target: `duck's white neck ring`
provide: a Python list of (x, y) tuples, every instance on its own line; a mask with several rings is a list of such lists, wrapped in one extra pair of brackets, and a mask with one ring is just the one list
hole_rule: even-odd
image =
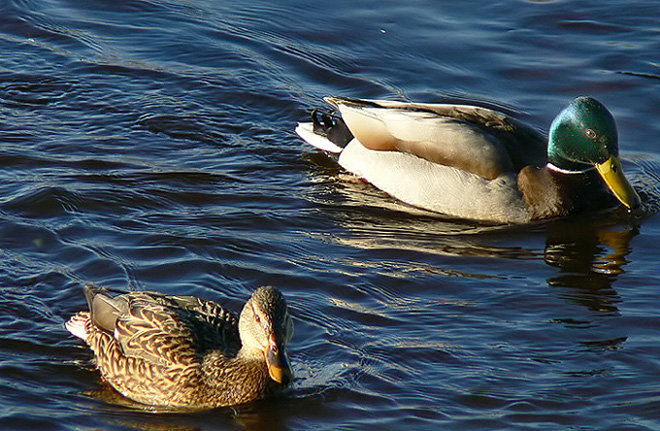
[(563, 174), (584, 174), (595, 169), (595, 168), (591, 166), (585, 169), (581, 170), (567, 170), (560, 168), (549, 162), (547, 165), (548, 169)]

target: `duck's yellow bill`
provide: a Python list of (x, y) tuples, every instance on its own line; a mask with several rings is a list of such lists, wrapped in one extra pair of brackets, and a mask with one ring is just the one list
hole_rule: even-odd
[(266, 359), (270, 377), (275, 381), (285, 386), (293, 380), (293, 375), (287, 354), (284, 350), (280, 348), (276, 343), (272, 342), (266, 352)]
[(596, 164), (596, 168), (615, 197), (624, 205), (629, 209), (633, 209), (639, 206), (641, 202), (640, 197), (625, 177), (620, 159), (612, 155), (608, 160), (601, 164)]

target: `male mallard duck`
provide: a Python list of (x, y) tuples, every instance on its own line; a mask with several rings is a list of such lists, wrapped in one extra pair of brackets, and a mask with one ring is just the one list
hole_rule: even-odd
[(66, 322), (66, 328), (74, 335), (84, 340), (94, 352), (97, 367), (105, 380), (121, 394), (140, 403), (155, 406), (186, 408), (209, 408), (246, 403), (265, 396), (277, 387), (288, 384), (293, 377), (285, 349), (293, 333), (293, 324), (284, 298), (278, 289), (269, 286), (258, 288), (244, 306), (239, 319), (215, 302), (202, 300), (191, 296), (168, 296), (152, 292), (134, 292), (111, 297), (106, 289), (86, 285), (85, 291), (90, 311), (81, 311)]
[(548, 141), (536, 130), (498, 111), (470, 105), (424, 104), (331, 97), (325, 99), (339, 111), (341, 118), (326, 114), (320, 117), (314, 112), (311, 123), (300, 123), (295, 131), (308, 143), (325, 151), (341, 153), (338, 161), (341, 166), (396, 198), (411, 205), (455, 217), (503, 223), (524, 223), (536, 220), (610, 208), (619, 202), (631, 210), (640, 204), (640, 198), (624, 175), (619, 157), (617, 130), (613, 116), (601, 103), (590, 97), (577, 97), (552, 121)]

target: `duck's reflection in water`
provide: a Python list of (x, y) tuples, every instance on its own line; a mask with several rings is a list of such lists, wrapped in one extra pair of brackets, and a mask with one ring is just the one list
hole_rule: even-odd
[[(542, 261), (560, 271), (547, 278), (548, 285), (556, 288), (559, 296), (576, 302), (592, 310), (615, 311), (620, 298), (612, 285), (628, 263), (627, 257), (631, 252), (631, 241), (639, 232), (638, 219), (622, 210), (606, 213), (518, 226), (486, 225), (474, 222), (443, 219), (437, 215), (410, 208), (363, 184), (345, 184), (337, 189), (342, 192), (343, 204), (341, 210), (331, 213), (346, 231), (335, 233), (333, 240), (344, 245), (362, 249), (379, 250), (383, 265), (390, 265), (395, 260), (397, 269), (418, 270), (446, 275), (489, 278), (494, 275), (488, 265), (481, 265), (479, 270), (473, 269), (469, 261), (438, 259), (437, 256), (486, 257), (505, 260), (497, 268), (511, 268), (512, 273), (519, 271), (521, 276), (534, 278), (534, 274), (524, 273), (512, 260)], [(371, 266), (379, 262), (362, 262), (361, 265)], [(403, 257), (411, 259), (404, 262)]]
[(207, 410), (188, 410), (182, 409), (170, 410), (160, 407), (152, 407), (137, 403), (123, 396), (108, 385), (100, 381), (99, 388), (85, 393), (88, 397), (101, 402), (100, 410), (103, 415), (107, 416), (107, 420), (124, 427), (132, 429), (148, 431), (196, 431), (200, 429), (233, 429), (285, 431), (289, 429), (284, 425), (284, 419), (281, 413), (283, 404), (289, 402), (285, 395), (282, 399), (274, 398), (255, 402), (247, 405)]
[(580, 304), (594, 311), (617, 312), (617, 304), (622, 300), (612, 285), (623, 271), (628, 261), (625, 257), (631, 253), (631, 240), (640, 233), (636, 226), (596, 224), (581, 222), (557, 222), (548, 226), (548, 231), (544, 258), (546, 263), (560, 269), (560, 273), (548, 279), (548, 284), (559, 289), (559, 296)]

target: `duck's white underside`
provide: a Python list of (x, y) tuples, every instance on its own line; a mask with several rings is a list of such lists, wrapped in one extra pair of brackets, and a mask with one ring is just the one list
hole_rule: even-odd
[(327, 152), (340, 153), (338, 162), (344, 169), (365, 180), (394, 197), (410, 205), (454, 217), (504, 223), (524, 223), (530, 220), (531, 214), (518, 189), (514, 174), (505, 174), (493, 180), (487, 180), (479, 176), (451, 167), (431, 162), (410, 154), (394, 151), (376, 151), (367, 149), (354, 138), (343, 150), (320, 135), (314, 134), (311, 123), (300, 123), (296, 129), (297, 134), (312, 146)]

